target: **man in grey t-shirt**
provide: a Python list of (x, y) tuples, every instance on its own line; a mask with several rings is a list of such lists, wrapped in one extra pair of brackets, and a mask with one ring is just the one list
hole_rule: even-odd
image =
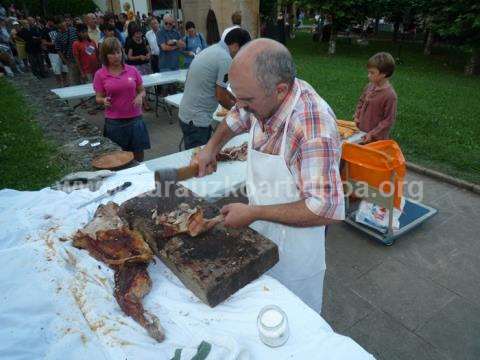
[(179, 111), (180, 123), (184, 138), (185, 150), (206, 144), (210, 138), (212, 131), (211, 125), (213, 113), (219, 103), (229, 110), (235, 103), (234, 98), (227, 89), (228, 83), (228, 72), (232, 59), (243, 45), (251, 39), (249, 33), (245, 30), (238, 28), (230, 31), (227, 35), (224, 43), (220, 42), (205, 49), (195, 57), (190, 66)]

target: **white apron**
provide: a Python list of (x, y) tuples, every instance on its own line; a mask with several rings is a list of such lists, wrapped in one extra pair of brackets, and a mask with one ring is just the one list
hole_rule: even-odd
[[(250, 227), (276, 243), (279, 249), (280, 261), (267, 274), (273, 276), (294, 293), (313, 309), (319, 313), (321, 312), (323, 289), (323, 283), (326, 266), (325, 261), (325, 226), (303, 227), (292, 227), (277, 223), (262, 221), (255, 221)], [(289, 122), (293, 110), (292, 106), (286, 121), (279, 155), (270, 155), (252, 149), (255, 127), (259, 125), (256, 119), (252, 122), (250, 133), (247, 164), (247, 178), (246, 183), (249, 202), (253, 205), (271, 205), (295, 202), (302, 199), (293, 175), (289, 171), (284, 157), (285, 151), (286, 136)], [(299, 94), (293, 103), (297, 103)]]

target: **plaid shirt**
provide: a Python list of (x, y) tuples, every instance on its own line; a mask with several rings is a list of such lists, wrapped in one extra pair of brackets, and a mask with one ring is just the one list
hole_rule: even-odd
[[(285, 125), (288, 115), (293, 106), (293, 112), (290, 119), (287, 131), (285, 154), (286, 163), (295, 180), (302, 197), (306, 199), (306, 205), (312, 212), (322, 217), (339, 220), (344, 219), (344, 199), (342, 183), (339, 172), (339, 164), (341, 156), (341, 143), (335, 121), (335, 115), (330, 107), (315, 91), (311, 86), (302, 80), (296, 79), (291, 91), (275, 114), (262, 125), (256, 127), (253, 142), (253, 149), (268, 154), (279, 155)], [(250, 130), (254, 116), (238, 109), (235, 105), (226, 117), (227, 125), (236, 135)], [(294, 104), (295, 95), (300, 91), (300, 99)]]

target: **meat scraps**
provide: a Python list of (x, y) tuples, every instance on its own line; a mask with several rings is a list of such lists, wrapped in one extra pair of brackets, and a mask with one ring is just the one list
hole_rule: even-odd
[(203, 211), (199, 206), (192, 208), (186, 203), (181, 203), (176, 210), (158, 215), (155, 211), (152, 215), (152, 217), (157, 225), (162, 225), (164, 229), (164, 237), (172, 237), (181, 234), (188, 234), (193, 237), (194, 237), (211, 229), (215, 226), (223, 221), (223, 216), (220, 215), (210, 219), (204, 218)]
[(216, 156), (217, 161), (246, 161), (247, 159), (248, 148), (248, 144), (249, 143), (245, 142), (244, 143), (238, 146), (234, 146), (223, 149), (218, 153), (217, 158)]
[(165, 339), (164, 331), (156, 317), (143, 309), (142, 298), (150, 291), (151, 281), (147, 271), (148, 264), (153, 258), (153, 253), (139, 232), (129, 229), (118, 215), (119, 206), (111, 201), (106, 205), (100, 205), (97, 209), (92, 220), (74, 235), (73, 244), (76, 248), (86, 249), (92, 257), (109, 265), (114, 271), (115, 287), (114, 294), (117, 301), (124, 313), (130, 316), (148, 331), (149, 335), (160, 342)]

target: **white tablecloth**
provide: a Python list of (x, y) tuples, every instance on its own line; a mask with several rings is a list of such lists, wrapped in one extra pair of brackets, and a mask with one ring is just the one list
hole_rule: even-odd
[[(239, 291), (223, 303), (212, 309), (202, 303), (159, 261), (148, 268), (154, 284), (144, 301), (145, 308), (158, 316), (166, 330), (167, 339), (162, 343), (158, 343), (148, 336), (145, 330), (121, 312), (113, 296), (113, 279), (111, 270), (88, 255), (86, 251), (75, 249), (67, 238), (93, 216), (97, 203), (76, 211), (78, 205), (125, 181), (131, 181), (134, 185), (110, 199), (119, 203), (153, 188), (153, 176), (144, 164), (121, 172), (106, 180), (99, 191), (78, 190), (69, 194), (48, 189), (32, 192), (20, 192), (6, 189), (0, 191), (0, 297), (0, 358), (9, 359), (171, 359), (176, 348), (183, 348), (182, 358), (190, 359), (203, 339), (213, 345), (208, 359), (373, 359), (370, 355), (351, 339), (334, 333), (326, 322), (277, 281), (267, 276), (263, 276)], [(272, 349), (262, 344), (257, 335), (256, 318), (260, 309), (267, 304), (277, 304), (287, 313), (292, 336), (283, 347)]]

